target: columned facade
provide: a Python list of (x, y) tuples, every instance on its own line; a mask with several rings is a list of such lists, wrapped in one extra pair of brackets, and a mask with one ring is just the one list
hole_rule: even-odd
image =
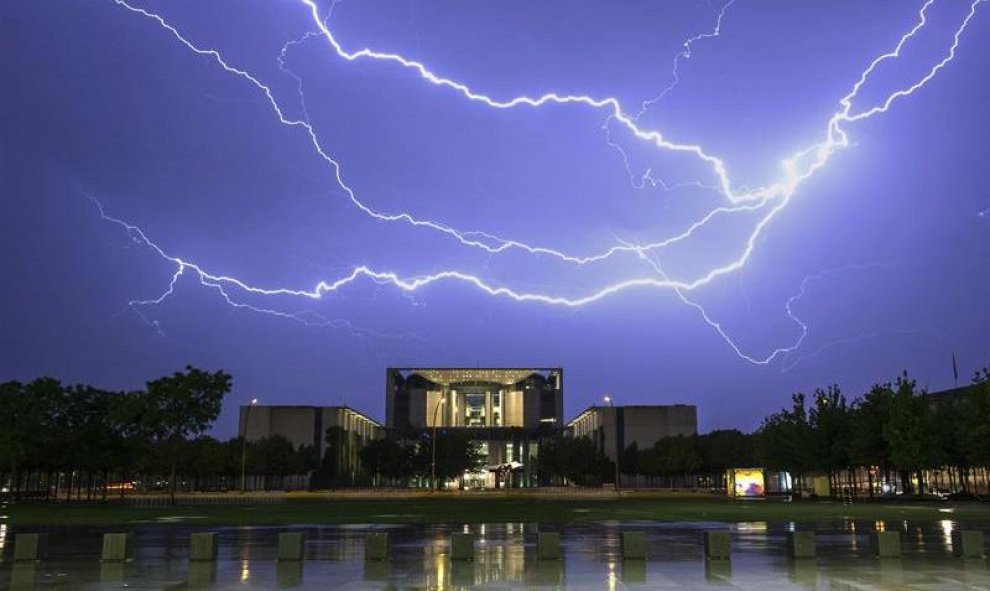
[(462, 480), (466, 487), (535, 486), (537, 482), (536, 465), (539, 441), (562, 428), (563, 400), (563, 371), (559, 368), (389, 368), (386, 374), (386, 428), (397, 437), (436, 429), (461, 431), (469, 435), (485, 457), (485, 464), (479, 471), (465, 474)]

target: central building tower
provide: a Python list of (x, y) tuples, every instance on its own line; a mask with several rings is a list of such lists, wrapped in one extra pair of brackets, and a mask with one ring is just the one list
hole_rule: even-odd
[(487, 458), (487, 464), (482, 471), (464, 475), (464, 484), (471, 487), (533, 486), (537, 484), (535, 467), (539, 440), (563, 429), (563, 373), (561, 368), (388, 368), (386, 375), (386, 427), (392, 435), (405, 437), (424, 430), (441, 429), (465, 430), (478, 445)]

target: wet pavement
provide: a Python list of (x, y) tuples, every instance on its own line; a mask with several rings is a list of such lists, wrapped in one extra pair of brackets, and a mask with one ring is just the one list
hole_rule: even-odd
[[(136, 525), (130, 528), (53, 527), (17, 529), (0, 524), (0, 588), (23, 589), (438, 589), (753, 589), (827, 589), (831, 590), (908, 589), (925, 590), (990, 589), (990, 571), (987, 560), (964, 560), (952, 556), (951, 533), (958, 528), (981, 529), (987, 538), (988, 525), (971, 526), (948, 520), (939, 522), (852, 522), (802, 524), (798, 529), (816, 531), (818, 559), (794, 561), (787, 558), (786, 534), (795, 524), (773, 523), (622, 522), (542, 527), (543, 531), (560, 531), (563, 560), (551, 561), (536, 560), (536, 524), (284, 526), (280, 527), (197, 527), (193, 523)], [(12, 563), (14, 533), (37, 531), (49, 533), (49, 558), (41, 563)], [(128, 530), (135, 534), (135, 559), (124, 564), (99, 562), (103, 532)], [(215, 563), (188, 563), (189, 534), (198, 531), (216, 531), (219, 535), (219, 560)], [(277, 536), (281, 531), (304, 531), (306, 560), (301, 563), (276, 562)], [(709, 529), (731, 530), (732, 561), (705, 561), (702, 534)], [(902, 533), (904, 557), (891, 560), (874, 558), (870, 535), (879, 529)], [(364, 562), (364, 534), (372, 530), (390, 533), (391, 559), (380, 562)], [(648, 557), (647, 561), (622, 561), (620, 547), (621, 531), (645, 531)], [(478, 534), (475, 561), (451, 561), (449, 554), (449, 535), (457, 531)]]

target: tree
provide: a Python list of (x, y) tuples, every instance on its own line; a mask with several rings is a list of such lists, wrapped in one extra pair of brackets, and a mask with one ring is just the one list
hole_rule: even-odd
[[(146, 417), (148, 412), (144, 391), (131, 391), (115, 394), (109, 418), (115, 426), (116, 432), (115, 448), (116, 466), (119, 470), (121, 483), (128, 481), (128, 475), (141, 465), (142, 461), (152, 453), (152, 430), (149, 426), (149, 421)], [(125, 487), (121, 486), (119, 493), (123, 497)]]
[(565, 480), (580, 486), (596, 486), (601, 484), (607, 475), (614, 472), (610, 463), (592, 439), (585, 437), (573, 437), (556, 436), (542, 441), (537, 460), (538, 471), (541, 478), (548, 480), (556, 478)]
[(230, 474), (229, 455), (226, 444), (208, 436), (200, 436), (183, 444), (180, 456), (185, 474), (190, 477), (193, 483), (193, 489), (200, 490), (207, 488), (214, 488), (218, 486), (217, 478)]
[(640, 473), (639, 462), (639, 451), (637, 443), (635, 441), (624, 449), (620, 457), (620, 464), (619, 466), (622, 473), (628, 475), (634, 475)]
[(873, 474), (873, 467), (879, 467), (885, 476), (891, 467), (890, 448), (884, 435), (884, 426), (888, 423), (894, 396), (893, 390), (890, 384), (875, 384), (864, 397), (854, 403), (852, 413), (852, 427), (849, 443), (850, 460), (855, 465), (868, 467), (868, 489), (871, 497), (874, 491)]
[[(486, 456), (481, 452), (479, 444), (472, 440), (469, 434), (455, 430), (442, 429), (437, 431), (435, 454), (435, 471), (436, 481), (433, 486), (440, 489), (440, 483), (450, 479), (462, 476), (464, 472), (476, 470), (483, 466)], [(424, 434), (422, 442), (419, 446), (415, 462), (420, 474), (426, 477), (431, 477), (434, 473), (434, 454), (433, 443), (430, 439), (433, 434)]]
[(412, 446), (404, 445), (390, 439), (383, 438), (372, 441), (362, 448), (358, 453), (362, 468), (374, 474), (376, 484), (380, 484), (383, 478), (392, 484), (406, 482), (413, 474), (415, 450)]
[(967, 466), (990, 466), (990, 366), (975, 374), (972, 385), (967, 389), (966, 396), (962, 405), (958, 427), (959, 450)]
[(281, 435), (272, 435), (251, 443), (251, 449), (252, 467), (255, 474), (263, 474), (265, 478), (265, 489), (284, 488), (284, 479), (287, 475), (300, 473), (301, 468), (297, 451), (289, 440)]
[(223, 398), (231, 389), (231, 376), (221, 370), (211, 373), (187, 365), (185, 372), (177, 372), (170, 376), (162, 377), (147, 384), (146, 398), (148, 427), (158, 440), (165, 443), (169, 449), (170, 467), (169, 489), (173, 505), (175, 501), (177, 466), (179, 446), (183, 439), (203, 433), (219, 415)]
[(851, 414), (846, 400), (837, 385), (831, 385), (827, 390), (817, 389), (814, 396), (814, 405), (808, 413), (808, 421), (812, 436), (812, 460), (814, 468), (826, 472), (829, 479), (830, 489), (834, 490), (834, 476), (839, 470), (850, 467), (849, 440), (851, 425)]
[(315, 479), (318, 486), (335, 486), (345, 484), (353, 484), (356, 475), (352, 473), (351, 466), (354, 456), (353, 434), (338, 426), (329, 426), (325, 432), (325, 441), (326, 445), (323, 459)]
[[(10, 482), (9, 488), (13, 492), (17, 486), (15, 480), (20, 467), (34, 450), (32, 444), (31, 432), (40, 421), (39, 405), (30, 404), (24, 384), (14, 381), (0, 383), (0, 472), (7, 471)], [(4, 479), (0, 479), (1, 486)]]
[(797, 482), (799, 490), (803, 489), (803, 474), (814, 466), (812, 457), (814, 441), (805, 406), (805, 394), (798, 393), (792, 396), (792, 406), (790, 410), (784, 409), (765, 418), (759, 430), (757, 439), (761, 457), (768, 468), (790, 472)]
[(935, 461), (937, 466), (949, 466), (950, 483), (954, 467), (958, 472), (963, 489), (968, 489), (969, 459), (965, 451), (965, 443), (964, 438), (968, 397), (959, 403), (954, 400), (940, 401), (936, 400), (932, 409), (932, 420), (934, 427), (935, 450), (936, 456)]
[(659, 457), (659, 465), (661, 473), (668, 476), (679, 476), (683, 485), (687, 486), (687, 476), (697, 474), (701, 468), (703, 461), (699, 446), (699, 438), (695, 435), (678, 435), (660, 439), (654, 446), (654, 451)]
[(723, 489), (727, 486), (725, 479), (727, 470), (735, 468), (751, 467), (757, 464), (754, 446), (754, 437), (743, 433), (737, 430), (716, 430), (699, 437), (699, 446), (702, 459), (702, 468), (712, 479), (712, 484), (718, 488)]
[(922, 395), (917, 395), (915, 381), (909, 378), (906, 372), (896, 380), (889, 417), (883, 428), (883, 436), (890, 450), (891, 463), (902, 472), (902, 480), (906, 492), (912, 492), (910, 473), (918, 473), (919, 493), (924, 493), (924, 485), (921, 470), (935, 465), (937, 457), (935, 450), (936, 441), (929, 400)]

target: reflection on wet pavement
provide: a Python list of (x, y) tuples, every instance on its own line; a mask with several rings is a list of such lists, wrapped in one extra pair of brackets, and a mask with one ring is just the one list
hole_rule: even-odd
[[(787, 532), (795, 529), (795, 524), (758, 522), (730, 524), (712, 523), (623, 522), (544, 527), (561, 533), (562, 560), (537, 561), (535, 524), (290, 526), (284, 527), (196, 527), (184, 525), (135, 525), (136, 559), (127, 563), (101, 563), (99, 559), (103, 529), (79, 527), (53, 528), (4, 528), (0, 540), (0, 587), (9, 582), (10, 589), (348, 589), (618, 589), (655, 588), (768, 590), (773, 589), (990, 589), (990, 571), (985, 560), (964, 560), (951, 556), (951, 533), (962, 526), (955, 522), (843, 522), (799, 526), (817, 532), (818, 560), (789, 561), (785, 548)], [(49, 531), (49, 559), (40, 563), (11, 563), (14, 534), (31, 531)], [(220, 552), (218, 562), (188, 562), (189, 534), (206, 530), (219, 532)], [(728, 528), (732, 533), (732, 561), (707, 561), (703, 558), (702, 531)], [(900, 530), (904, 546), (904, 559), (882, 560), (872, 557), (871, 532)], [(279, 531), (305, 531), (306, 562), (275, 562)], [(363, 534), (371, 530), (389, 532), (392, 552), (388, 561), (364, 562)], [(476, 560), (452, 561), (449, 555), (449, 535), (457, 531), (477, 534)], [(621, 531), (646, 531), (648, 561), (622, 560)]]

